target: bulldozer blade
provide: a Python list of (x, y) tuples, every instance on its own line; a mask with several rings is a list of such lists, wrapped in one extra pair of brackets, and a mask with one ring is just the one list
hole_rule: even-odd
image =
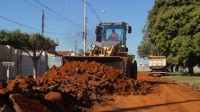
[(90, 62), (95, 61), (99, 63), (104, 64), (108, 66), (111, 66), (116, 69), (120, 69), (123, 70), (123, 58), (122, 58), (119, 56), (106, 56), (102, 57), (90, 56), (66, 56), (64, 57), (63, 57), (65, 62), (78, 61), (86, 61), (86, 60)]

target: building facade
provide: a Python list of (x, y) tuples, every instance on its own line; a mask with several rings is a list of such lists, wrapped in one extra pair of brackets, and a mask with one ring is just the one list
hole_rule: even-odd
[(6, 69), (8, 69), (4, 66), (3, 65), (2, 61), (3, 62), (13, 62), (15, 63), (13, 67), (11, 68), (10, 69), (10, 78), (14, 78), (16, 75), (21, 73), (22, 72), (21, 69), (22, 59), (21, 50), (18, 50), (11, 47), (7, 45), (8, 46), (4, 46), (0, 45), (0, 80), (6, 80), (7, 78), (6, 73)]
[[(2, 62), (14, 62), (15, 64), (10, 70), (10, 79), (14, 78), (18, 75), (20, 75), (24, 76), (28, 74), (33, 74), (33, 64), (32, 60), (28, 55), (28, 54), (20, 50), (12, 48), (13, 47), (0, 45), (0, 80), (6, 80), (7, 78), (7, 74), (6, 67), (3, 66)], [(47, 57), (46, 53), (43, 53), (38, 63), (38, 75), (40, 75), (47, 71)]]
[[(22, 71), (21, 73), (23, 77), (27, 75), (28, 74), (32, 75), (33, 73), (33, 62), (32, 60), (27, 53), (23, 52), (22, 53), (22, 58), (21, 71)], [(45, 71), (46, 73), (47, 68), (47, 64), (46, 55), (44, 51), (42, 55), (41, 56), (41, 57), (38, 62), (37, 72), (38, 76), (44, 73)], [(30, 53), (31, 55), (31, 52)]]

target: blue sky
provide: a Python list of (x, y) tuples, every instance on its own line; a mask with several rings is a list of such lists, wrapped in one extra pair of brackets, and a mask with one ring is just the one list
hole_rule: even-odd
[[(57, 42), (58, 39), (59, 45), (55, 50), (66, 50), (75, 49), (75, 41), (77, 41), (77, 49), (83, 48), (83, 37), (81, 32), (83, 31), (83, 0), (23, 0), (0, 0), (0, 29), (3, 29), (11, 31), (15, 29), (19, 29), (23, 32), (41, 32), (41, 23), (42, 9), (44, 9), (45, 17), (45, 35), (51, 38)], [(128, 24), (132, 26), (132, 34), (127, 34), (127, 45), (129, 49), (129, 54), (137, 54), (137, 48), (142, 40), (143, 36), (142, 30), (147, 22), (147, 18), (148, 12), (152, 7), (154, 3), (154, 0), (87, 0), (88, 3), (87, 8), (87, 27), (88, 31), (87, 44), (87, 49), (90, 49), (90, 45), (95, 42), (95, 29), (96, 25), (100, 22), (92, 11), (93, 8), (97, 14), (102, 22), (119, 21), (127, 22)], [(23, 25), (28, 27), (21, 26)], [(104, 13), (101, 11), (105, 11)]]

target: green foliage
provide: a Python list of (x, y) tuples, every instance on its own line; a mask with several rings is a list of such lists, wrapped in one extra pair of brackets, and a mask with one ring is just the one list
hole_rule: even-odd
[(149, 12), (148, 19), (147, 29), (148, 33), (148, 38), (150, 38), (151, 42), (155, 44), (156, 48), (155, 50), (159, 51), (160, 56), (161, 55), (166, 55), (168, 64), (175, 65), (182, 65), (187, 66), (191, 68), (197, 64), (200, 60), (199, 61), (200, 55), (200, 22), (200, 1), (198, 0), (155, 0), (155, 3), (151, 11)]
[(143, 41), (142, 41), (138, 47), (138, 56), (141, 58), (145, 59), (150, 55), (156, 54), (155, 53), (155, 47), (153, 43), (151, 41), (149, 37), (149, 34), (147, 30), (147, 27), (145, 27), (142, 32), (144, 33)]
[(149, 38), (145, 38), (138, 47), (138, 53), (139, 57), (145, 59), (150, 55), (154, 55), (155, 54), (154, 50), (155, 52), (155, 46), (152, 44), (150, 39)]
[[(39, 33), (34, 33), (30, 34), (24, 33), (19, 30), (11, 31), (11, 32), (3, 30), (0, 30), (0, 44), (5, 45), (9, 45), (17, 49), (20, 49), (27, 53), (33, 61), (33, 67), (35, 72), (34, 73), (34, 78), (36, 78), (38, 60), (39, 60), (41, 56), (43, 51), (47, 51), (52, 49), (56, 47), (57, 45), (54, 41), (49, 38), (43, 36)], [(37, 54), (36, 52), (38, 52), (38, 56)]]
[(54, 46), (57, 46), (56, 42), (55, 44), (54, 41), (47, 37), (42, 36), (40, 33), (33, 33), (32, 35), (31, 33), (29, 40), (27, 41), (31, 42), (29, 44), (31, 49), (38, 51), (38, 50), (42, 50), (47, 51), (52, 49), (56, 47)]
[(78, 49), (79, 53), (80, 56), (84, 56), (84, 49)]
[(27, 51), (31, 50), (32, 51), (38, 51), (42, 50), (45, 51), (55, 48), (56, 44), (57, 45), (54, 41), (49, 38), (43, 36), (39, 33), (34, 33), (30, 34), (24, 33), (19, 30), (17, 30), (9, 32), (4, 30), (0, 30), (0, 44), (5, 45), (9, 45), (17, 49), (19, 49)]

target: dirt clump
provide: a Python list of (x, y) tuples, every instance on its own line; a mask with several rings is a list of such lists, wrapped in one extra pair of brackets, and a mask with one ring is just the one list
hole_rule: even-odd
[(104, 105), (107, 101), (114, 100), (105, 96), (115, 94), (121, 95), (140, 94), (145, 95), (153, 91), (153, 86), (147, 82), (139, 81), (129, 78), (123, 77), (123, 72), (106, 65), (95, 62), (90, 62), (86, 61), (82, 62), (77, 61), (75, 62), (69, 62), (60, 67), (53, 66), (50, 70), (38, 77), (34, 80), (30, 74), (24, 77), (20, 75), (13, 80), (8, 80), (10, 81), (0, 83), (0, 109), (4, 109), (5, 105), (12, 109), (16, 111), (26, 111), (31, 110), (32, 112), (39, 111), (43, 112), (56, 111), (62, 112), (69, 111), (75, 112), (80, 111), (87, 111), (96, 103)]
[(61, 97), (61, 93), (57, 92), (50, 92), (48, 93), (44, 96), (45, 100), (52, 102), (61, 101), (62, 100)]
[(46, 106), (39, 100), (38, 100), (35, 98), (30, 96), (19, 94), (10, 94), (9, 97), (10, 100), (12, 101), (13, 107), (14, 108), (16, 112), (36, 112), (38, 111), (43, 112), (47, 112), (51, 110)]

